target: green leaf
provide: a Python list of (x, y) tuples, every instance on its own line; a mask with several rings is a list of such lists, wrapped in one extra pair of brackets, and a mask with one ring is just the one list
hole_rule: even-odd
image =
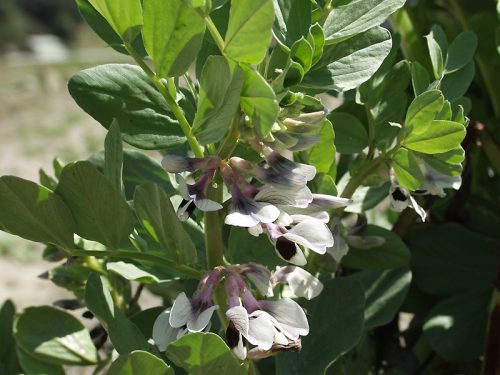
[(438, 79), (443, 75), (444, 71), (444, 67), (446, 63), (447, 52), (447, 48), (448, 44), (447, 41), (446, 36), (441, 26), (437, 25), (433, 25), (429, 34), (424, 37), (426, 37), (432, 65), (435, 78)]
[(97, 241), (111, 248), (118, 248), (133, 230), (133, 217), (127, 204), (122, 196), (104, 176), (89, 162), (83, 160), (73, 164), (68, 164), (63, 170), (56, 192), (65, 202), (70, 209), (76, 221), (76, 233), (86, 239)]
[(266, 53), (271, 36), (274, 19), (274, 12), (272, 0), (232, 0), (228, 28), (225, 37), (224, 55), (239, 62), (243, 62), (251, 64), (259, 64), (263, 59)]
[(361, 33), (381, 24), (393, 13), (404, 5), (405, 0), (353, 0), (344, 5), (334, 6), (332, 11), (329, 14), (323, 26), (325, 34), (326, 43), (329, 44), (337, 43)]
[(296, 62), (300, 64), (305, 72), (309, 71), (312, 65), (312, 60), (314, 52), (313, 46), (304, 38), (301, 39), (294, 43), (291, 48), (290, 57)]
[(324, 49), (325, 39), (322, 27), (317, 23), (316, 23), (310, 27), (309, 32), (307, 39), (312, 46), (314, 51), (313, 55), (312, 64), (316, 64), (322, 56)]
[(319, 134), (320, 138), (319, 142), (314, 145), (311, 149), (309, 153), (309, 164), (315, 166), (318, 173), (328, 173), (335, 161), (336, 150), (335, 145), (335, 135), (331, 121), (326, 120), (323, 125)]
[(488, 312), (492, 294), (492, 288), (490, 287), (473, 291), (446, 299), (436, 304), (430, 312), (426, 322), (423, 327), (424, 335), (432, 348), (440, 356), (449, 361), (464, 361), (477, 359), (483, 352), (487, 327)]
[(416, 285), (423, 291), (430, 294), (449, 295), (471, 291), (489, 287), (495, 277), (495, 269), (498, 246), (494, 241), (470, 231), (461, 226), (453, 224), (445, 225), (420, 225), (410, 232), (405, 239), (412, 250), (411, 267)]
[(228, 256), (232, 264), (240, 264), (254, 262), (267, 265), (268, 267), (273, 268), (278, 265), (284, 265), (284, 261), (276, 255), (276, 252), (273, 246), (266, 236), (260, 235), (262, 236), (255, 237), (249, 234), (245, 228), (231, 227), (228, 243)]
[(97, 318), (106, 330), (114, 347), (119, 354), (127, 354), (134, 350), (140, 350), (151, 351), (151, 346), (136, 325), (132, 323), (114, 303), (111, 294), (102, 277), (94, 273), (88, 278), (85, 295), (85, 302), (88, 308)]
[(352, 277), (344, 277), (327, 281), (320, 296), (303, 304), (309, 315), (310, 333), (302, 339), (302, 349), (300, 353), (285, 352), (280, 354), (276, 360), (276, 370), (277, 375), (304, 374), (323, 374), (326, 369), (332, 362), (357, 344), (363, 331), (364, 292), (360, 282)]
[(111, 124), (107, 135), (105, 139), (105, 152), (104, 175), (109, 180), (116, 190), (122, 192), (123, 188), (122, 169), (123, 171), (123, 149), (120, 128), (116, 122)]
[(435, 120), (428, 123), (421, 123), (414, 127), (411, 133), (407, 135), (403, 143), (406, 148), (428, 154), (441, 153), (447, 152), (459, 146), (461, 142), (464, 138), (466, 133), (465, 128), (462, 124), (456, 122), (443, 120)]
[(388, 323), (396, 316), (406, 296), (409, 289), (412, 276), (411, 271), (407, 268), (400, 268), (383, 271), (361, 271), (352, 276), (361, 282), (365, 291), (365, 300), (366, 300), (364, 313), (365, 321), (365, 330), (369, 330)]
[(14, 323), (14, 333), (18, 346), (31, 356), (36, 359), (54, 364), (85, 365), (97, 363), (97, 351), (92, 341), (89, 333), (80, 321), (68, 313), (59, 309), (49, 306), (28, 307), (18, 315)]
[(196, 135), (199, 142), (203, 144), (214, 143), (222, 139), (229, 128), (233, 117), (237, 110), (240, 99), (240, 94), (243, 86), (244, 76), (243, 72), (240, 67), (236, 63), (221, 56), (212, 56), (207, 59), (203, 69), (200, 81), (200, 90), (198, 102), (198, 109), (194, 120), (193, 131)]
[[(169, 177), (159, 162), (151, 158), (144, 153), (129, 149), (125, 149), (123, 156), (123, 178), (125, 190), (125, 195), (127, 200), (132, 200), (137, 186), (147, 182), (152, 182), (161, 186), (168, 194), (173, 195), (177, 193), (176, 189), (173, 188)], [(98, 168), (104, 170), (104, 152), (92, 155), (88, 160)]]
[(441, 92), (437, 90), (433, 90), (422, 93), (413, 100), (408, 109), (405, 121), (405, 129), (408, 133), (412, 131), (413, 128), (421, 123), (425, 124), (431, 122), (442, 109), (444, 104), (444, 98)]
[(2, 344), (0, 347), (0, 374), (15, 374), (20, 373), (20, 368), (16, 353), (16, 346), (13, 331), (13, 326), (14, 316), (16, 312), (15, 307), (11, 300), (5, 301), (0, 309), (0, 336), (2, 339)]
[(277, 40), (284, 45), (290, 47), (298, 40), (302, 37), (307, 36), (311, 22), (311, 0), (273, 0), (276, 17), (273, 27), (273, 32)]
[(158, 74), (163, 77), (175, 77), (184, 74), (188, 69), (194, 60), (201, 46), (205, 30), (205, 23), (201, 14), (190, 6), (183, 0), (171, 0), (167, 1), (159, 0), (149, 0), (144, 2), (144, 22), (143, 37), (146, 49), (151, 57)]
[(132, 42), (140, 31), (143, 23), (142, 18), (142, 9), (140, 0), (122, 0), (118, 1), (112, 0), (88, 0), (92, 5), (107, 21), (110, 25), (124, 41)]
[[(81, 14), (85, 21), (100, 38), (115, 50), (124, 54), (128, 54), (128, 52), (123, 45), (122, 38), (113, 29), (106, 20), (91, 4), (88, 0), (76, 0), (76, 3)], [(141, 35), (139, 34), (132, 43), (132, 47), (142, 56), (148, 55), (144, 48)]]
[(243, 375), (248, 373), (245, 367), (239, 363), (223, 340), (218, 335), (211, 333), (191, 333), (180, 338), (169, 345), (166, 352), (166, 356), (176, 365), (183, 368), (193, 375), (202, 375), (216, 373), (220, 375)]
[(399, 184), (409, 190), (414, 191), (419, 189), (425, 179), (421, 170), (419, 161), (413, 152), (401, 147), (392, 158), (392, 164)]
[(63, 264), (49, 270), (48, 273), (48, 278), (56, 285), (72, 292), (79, 298), (83, 298), (85, 290), (85, 284), (89, 274), (93, 271), (79, 263), (74, 263), (72, 264)]
[(467, 31), (459, 34), (453, 41), (449, 47), (448, 52), (448, 58), (445, 70), (445, 74), (451, 73), (458, 70), (462, 68), (468, 64), (473, 60), (474, 55), (477, 45), (478, 41), (476, 36), (473, 32)]
[(390, 32), (382, 27), (375, 27), (338, 44), (325, 47), (322, 58), (318, 62), (305, 77), (301, 85), (305, 87), (312, 88), (334, 89), (340, 91), (346, 91), (355, 88), (367, 80), (375, 73), (391, 50), (392, 42)]
[[(124, 141), (139, 148), (146, 149), (162, 149), (177, 146), (185, 142), (185, 138), (179, 125), (165, 100), (144, 72), (137, 66), (122, 64), (110, 64), (99, 66), (81, 71), (70, 79), (68, 87), (71, 95), (78, 105), (106, 128), (110, 127), (113, 121), (117, 121)], [(185, 101), (181, 100), (179, 104), (186, 107)]]
[(122, 355), (119, 356), (111, 365), (107, 373), (109, 375), (174, 375), (174, 371), (164, 362), (159, 358), (147, 352), (141, 351), (134, 351), (134, 352)]
[(410, 252), (408, 248), (398, 235), (391, 231), (374, 225), (368, 225), (364, 231), (359, 235), (364, 236), (379, 236), (385, 239), (385, 243), (380, 246), (367, 249), (359, 249), (351, 247), (347, 255), (342, 260), (342, 264), (352, 268), (367, 270), (377, 271), (407, 266), (410, 260)]
[(160, 186), (152, 183), (146, 183), (137, 187), (134, 197), (134, 205), (136, 213), (141, 223), (154, 240), (161, 244), (170, 259), (181, 261), (183, 263), (196, 263), (196, 249), (189, 235), (187, 234), (178, 218), (166, 193)]
[(261, 75), (250, 67), (246, 65), (240, 64), (244, 74), (244, 84), (241, 92), (240, 105), (244, 113), (251, 119), (253, 127), (261, 138), (265, 138), (270, 132), (272, 127), (276, 120), (278, 114), (279, 108), (275, 93), (271, 87)]
[(465, 160), (465, 150), (460, 146), (445, 153), (429, 155), (422, 154), (420, 157), (433, 168), (440, 172), (444, 174), (451, 175), (461, 175), (462, 167), (461, 163)]
[(419, 63), (416, 61), (411, 63), (411, 76), (413, 88), (415, 96), (418, 96), (423, 93), (427, 90), (430, 84), (430, 78), (428, 73), (426, 69)]
[(61, 198), (48, 189), (29, 181), (13, 176), (2, 176), (0, 180), (0, 228), (11, 233), (32, 241), (52, 244), (67, 249), (73, 249), (73, 234), (75, 230), (75, 223), (70, 211)]
[(18, 356), (20, 364), (26, 375), (65, 375), (65, 371), (61, 365), (50, 364), (46, 362), (42, 361), (31, 356), (23, 350), (18, 346), (14, 346)]
[(474, 61), (470, 61), (467, 65), (460, 69), (450, 74), (444, 76), (441, 82), (440, 87), (446, 99), (452, 102), (456, 101), (462, 97), (467, 91), (475, 75), (475, 68)]
[(344, 154), (352, 154), (361, 152), (364, 148), (368, 146), (368, 135), (366, 129), (360, 121), (354, 116), (348, 113), (340, 112), (332, 112), (328, 115), (328, 119), (332, 122), (336, 137), (335, 138), (335, 145), (339, 153)]
[(128, 263), (121, 261), (117, 262), (108, 262), (106, 265), (106, 269), (119, 275), (126, 279), (131, 281), (135, 281), (139, 282), (143, 284), (154, 284), (160, 282), (160, 279), (155, 275), (148, 271), (144, 270), (145, 266), (138, 266), (132, 263)]

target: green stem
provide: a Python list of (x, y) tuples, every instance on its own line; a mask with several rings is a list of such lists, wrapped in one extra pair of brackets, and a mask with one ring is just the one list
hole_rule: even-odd
[(223, 159), (229, 158), (237, 145), (239, 132), (238, 132), (239, 110), (233, 118), (231, 125), (230, 130), (221, 144), (218, 151), (217, 150), (217, 155)]
[(373, 159), (374, 154), (375, 150), (375, 126), (373, 117), (370, 110), (366, 105), (365, 109), (368, 122), (368, 139), (369, 151), (368, 149), (367, 159), (369, 160)]
[(151, 69), (144, 61), (142, 58), (129, 43), (124, 43), (125, 47), (136, 62), (144, 71), (152, 81), (164, 98), (178, 121), (181, 128), (192, 150), (196, 157), (203, 157), (204, 153), (199, 143), (192, 133), (190, 125), (185, 116), (182, 110), (175, 100), (171, 96), (167, 88), (162, 81)]
[(141, 260), (164, 265), (169, 268), (184, 274), (195, 279), (200, 279), (204, 274), (204, 272), (195, 269), (186, 265), (176, 263), (176, 262), (156, 255), (125, 250), (108, 251), (100, 250), (71, 250), (71, 256), (86, 257), (92, 256), (96, 258), (123, 258), (135, 260)]
[(225, 48), (225, 43), (223, 39), (216, 26), (208, 14), (205, 18), (205, 21), (208, 29), (211, 35), (219, 49), (221, 53), (223, 53)]

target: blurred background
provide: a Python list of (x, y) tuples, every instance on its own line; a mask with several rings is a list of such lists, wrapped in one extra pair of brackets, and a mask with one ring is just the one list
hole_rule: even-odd
[[(127, 61), (127, 57), (113, 51), (84, 23), (78, 12), (75, 2), (71, 0), (0, 0), (0, 175), (14, 175), (37, 182), (40, 167), (52, 175), (52, 161), (56, 156), (64, 162), (85, 158), (102, 148), (105, 130), (75, 104), (66, 89), (68, 78), (83, 68), (109, 62)], [(38, 305), (66, 296), (65, 291), (37, 277), (48, 269), (48, 265), (41, 258), (41, 251), (33, 251), (41, 246), (0, 231), (0, 268), (2, 275), (0, 286), (0, 301), (11, 298), (19, 309), (28, 305)]]

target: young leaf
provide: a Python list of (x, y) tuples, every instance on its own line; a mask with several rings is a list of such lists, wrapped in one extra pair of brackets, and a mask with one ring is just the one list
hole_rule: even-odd
[(221, 56), (212, 56), (207, 59), (201, 75), (200, 84), (200, 90), (198, 102), (198, 109), (194, 120), (193, 131), (196, 135), (199, 142), (203, 144), (214, 143), (221, 140), (229, 128), (233, 117), (237, 110), (240, 100), (240, 94), (243, 86), (244, 74), (242, 70), (238, 64)]
[(375, 27), (338, 44), (325, 47), (323, 56), (304, 78), (301, 86), (312, 88), (334, 89), (340, 91), (345, 91), (355, 88), (367, 80), (375, 73), (389, 53), (392, 45), (391, 36), (388, 30), (380, 27)]
[(416, 61), (411, 63), (411, 75), (413, 88), (415, 96), (418, 96), (427, 90), (430, 84), (430, 80), (429, 75), (426, 69), (419, 63)]
[(327, 44), (337, 43), (368, 30), (383, 23), (389, 16), (404, 5), (405, 0), (356, 0), (351, 1), (344, 5), (335, 6), (328, 16), (324, 24), (325, 39)]
[(97, 241), (105, 245), (116, 249), (125, 241), (133, 229), (133, 217), (127, 204), (123, 197), (105, 177), (90, 162), (80, 161), (76, 163), (67, 165), (63, 170), (56, 192), (65, 202), (75, 218), (76, 224), (76, 233), (86, 239)]
[(448, 47), (446, 36), (442, 28), (438, 25), (434, 25), (431, 29), (430, 33), (426, 35), (427, 43), (429, 51), (435, 78), (440, 79), (444, 72), (444, 67), (446, 63), (447, 53), (447, 45)]
[(157, 276), (145, 270), (143, 265), (138, 266), (132, 263), (128, 263), (121, 261), (117, 262), (108, 262), (106, 265), (106, 269), (111, 272), (115, 273), (130, 281), (135, 281), (139, 282), (143, 284), (155, 284), (161, 281)]
[(48, 306), (39, 306), (37, 307), (30, 307), (26, 309), (17, 316), (14, 325), (14, 333), (16, 341), (20, 348), (34, 358), (43, 361), (55, 364), (81, 365), (85, 365), (97, 363), (97, 351), (92, 341), (89, 333), (82, 323), (70, 314), (54, 307)]
[(396, 176), (400, 185), (411, 191), (417, 190), (421, 187), (424, 177), (420, 168), (419, 162), (415, 155), (410, 151), (404, 148), (400, 148), (392, 158), (392, 165), (396, 174)]
[(244, 83), (241, 93), (240, 106), (244, 113), (251, 119), (253, 127), (261, 138), (265, 138), (269, 134), (278, 114), (279, 106), (274, 91), (260, 74), (249, 66), (241, 64), (244, 75)]
[(110, 127), (107, 135), (105, 139), (105, 152), (104, 175), (112, 184), (116, 190), (122, 192), (123, 188), (122, 169), (123, 171), (123, 149), (120, 129), (117, 123), (113, 122)]
[(331, 121), (326, 120), (323, 125), (319, 134), (321, 138), (311, 149), (309, 153), (309, 164), (315, 166), (318, 173), (328, 173), (335, 161), (336, 148), (335, 147), (335, 135)]
[(75, 223), (72, 214), (61, 198), (48, 189), (29, 181), (13, 176), (2, 176), (0, 180), (0, 227), (11, 233), (32, 241), (52, 244), (67, 249), (73, 249), (73, 235), (75, 231)]
[(467, 91), (471, 83), (474, 78), (475, 72), (475, 66), (473, 61), (471, 61), (462, 68), (450, 74), (446, 74), (443, 78), (440, 85), (440, 89), (441, 89), (445, 98), (451, 102), (454, 102), (461, 98)]
[(184, 74), (188, 69), (194, 60), (201, 46), (205, 30), (205, 23), (201, 14), (190, 6), (183, 0), (149, 0), (144, 2), (144, 23), (143, 36), (146, 49), (152, 59), (157, 72), (161, 77), (175, 77)]
[(115, 306), (110, 292), (103, 280), (98, 274), (92, 273), (87, 282), (85, 296), (85, 302), (88, 308), (97, 318), (106, 330), (114, 347), (119, 354), (127, 354), (134, 350), (141, 350), (150, 351), (151, 347), (137, 326), (127, 319), (119, 307)]
[(443, 120), (435, 120), (430, 122), (417, 124), (403, 142), (404, 146), (409, 149), (427, 154), (442, 153), (449, 151), (459, 146), (465, 135), (465, 127), (461, 124), (456, 122)]
[(176, 365), (183, 368), (192, 375), (202, 375), (216, 373), (220, 375), (246, 375), (247, 371), (244, 365), (241, 365), (233, 355), (231, 351), (224, 341), (218, 335), (211, 333), (191, 333), (180, 338), (169, 345), (166, 352), (166, 356)]
[(309, 32), (307, 39), (313, 47), (314, 51), (313, 55), (312, 64), (316, 64), (322, 56), (324, 48), (325, 43), (325, 39), (322, 27), (317, 23), (316, 23), (310, 27)]
[(91, 4), (107, 21), (110, 25), (125, 42), (132, 42), (140, 31), (143, 23), (142, 18), (142, 9), (140, 0), (122, 0), (118, 1), (112, 0), (88, 0)]
[(224, 49), (224, 55), (239, 62), (254, 64), (259, 64), (263, 59), (267, 51), (272, 32), (272, 27), (274, 20), (274, 12), (272, 0), (232, 0), (228, 28), (225, 36)]
[(196, 263), (196, 249), (189, 235), (187, 234), (177, 216), (167, 195), (161, 187), (152, 183), (146, 183), (137, 187), (134, 197), (134, 207), (137, 215), (141, 223), (152, 237), (156, 241), (162, 245), (169, 258), (178, 261), (185, 263)]
[(366, 236), (378, 236), (384, 238), (385, 243), (380, 246), (368, 249), (364, 249), (350, 248), (348, 254), (342, 259), (342, 263), (349, 267), (365, 270), (372, 270), (374, 271), (407, 266), (410, 260), (410, 252), (408, 248), (398, 235), (384, 228), (373, 225), (368, 225), (361, 235)]
[(302, 349), (300, 353), (284, 352), (277, 357), (276, 370), (277, 375), (294, 374), (323, 374), (328, 366), (332, 362), (357, 344), (363, 331), (364, 292), (360, 282), (352, 277), (342, 277), (327, 281), (320, 296), (303, 304), (309, 315), (314, 318), (309, 320), (310, 328), (309, 334), (302, 339)]
[(312, 65), (312, 60), (314, 52), (313, 46), (303, 37), (297, 41), (292, 45), (290, 53), (290, 57), (301, 65), (304, 71), (304, 72), (308, 72)]
[(311, 23), (311, 2), (308, 0), (273, 0), (276, 17), (273, 27), (273, 32), (277, 40), (284, 45), (290, 47), (298, 40), (302, 37), (306, 37)]
[(331, 112), (328, 116), (328, 118), (332, 123), (336, 135), (335, 140), (335, 145), (339, 153), (344, 154), (360, 153), (368, 144), (368, 135), (366, 129), (360, 121), (354, 116), (346, 112)]
[(467, 31), (459, 34), (453, 41), (449, 47), (448, 52), (448, 58), (447, 63), (445, 69), (446, 70), (445, 74), (449, 74), (462, 68), (468, 64), (473, 60), (474, 54), (478, 43), (476, 35), (473, 32)]
[[(110, 127), (113, 121), (117, 121), (121, 131), (123, 140), (131, 145), (144, 149), (161, 149), (178, 146), (185, 142), (185, 138), (179, 125), (164, 99), (144, 72), (139, 67), (125, 64), (109, 64), (99, 66), (81, 71), (70, 79), (68, 86), (70, 93), (78, 105), (106, 128)], [(185, 107), (185, 102), (181, 100), (179, 104)]]
[(159, 358), (147, 352), (137, 350), (130, 353), (119, 356), (111, 365), (106, 375), (174, 375), (174, 370)]
[(420, 124), (425, 124), (435, 119), (436, 115), (442, 110), (444, 103), (444, 98), (441, 92), (437, 90), (430, 90), (432, 91), (427, 91), (418, 96), (413, 100), (408, 109), (405, 121), (405, 130), (408, 134), (412, 129)]
[(407, 268), (398, 268), (384, 271), (363, 271), (355, 273), (353, 277), (360, 281), (364, 287), (366, 300), (364, 313), (365, 319), (365, 330), (369, 330), (388, 323), (394, 318), (403, 302), (409, 290), (412, 277), (411, 271)]

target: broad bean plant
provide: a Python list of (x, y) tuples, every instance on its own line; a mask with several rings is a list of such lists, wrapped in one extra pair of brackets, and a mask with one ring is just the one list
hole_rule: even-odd
[[(471, 101), (465, 95), (474, 77), (477, 37), (473, 31), (451, 32), (436, 24), (418, 33), (411, 27), (410, 6), (403, 0), (76, 0), (83, 18), (108, 46), (129, 57), (130, 63), (101, 65), (80, 71), (69, 80), (68, 90), (79, 107), (108, 130), (103, 151), (84, 160), (64, 164), (55, 158), (53, 173), (41, 171), (39, 184), (12, 176), (0, 177), (0, 229), (46, 245), (43, 258), (56, 264), (43, 276), (74, 294), (74, 298), (16, 311), (9, 301), (1, 309), (3, 373), (63, 374), (68, 366), (93, 366), (94, 373), (123, 374), (416, 374), (431, 352), (448, 361), (478, 361), (484, 345), (493, 274), (487, 270), (469, 283), (469, 275), (482, 270), (453, 269), (439, 250), (462, 246), (461, 229), (452, 225), (437, 227), (417, 223), (432, 221), (428, 202), (445, 207), (453, 190), (461, 189), (465, 154), (462, 146), (470, 121)], [(496, 243), (474, 235), (462, 240), (483, 247), (478, 257), (495, 266)], [(156, 308), (141, 309), (141, 296), (145, 289), (159, 296)], [(480, 320), (478, 330), (470, 330), (467, 320)], [(466, 302), (479, 294), (482, 308)], [(454, 320), (456, 310), (472, 311)], [(437, 295), (422, 303), (423, 294)], [(463, 329), (471, 336), (461, 341)], [(468, 257), (458, 250), (456, 257)]]

